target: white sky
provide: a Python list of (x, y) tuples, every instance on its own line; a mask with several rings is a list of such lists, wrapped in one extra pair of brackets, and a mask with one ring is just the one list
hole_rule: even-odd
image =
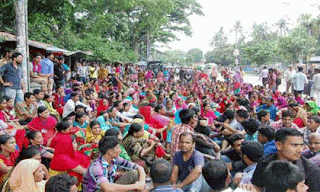
[[(245, 32), (249, 32), (255, 21), (258, 24), (263, 22), (267, 22), (269, 26), (278, 21), (283, 17), (287, 15), (290, 20), (290, 23), (294, 23), (301, 13), (311, 13), (315, 17), (320, 14), (318, 7), (320, 4), (319, 0), (274, 0), (263, 1), (259, 0), (196, 0), (202, 5), (205, 16), (201, 17), (197, 16), (191, 16), (190, 19), (193, 30), (193, 35), (191, 38), (179, 33), (178, 36), (181, 40), (172, 42), (160, 50), (172, 50), (177, 49), (185, 51), (194, 48), (199, 48), (206, 52), (211, 49), (209, 43), (214, 34), (223, 26), (224, 27), (224, 31), (229, 33), (230, 30), (237, 20), (240, 20)], [(233, 38), (231, 33), (228, 38), (232, 40)]]

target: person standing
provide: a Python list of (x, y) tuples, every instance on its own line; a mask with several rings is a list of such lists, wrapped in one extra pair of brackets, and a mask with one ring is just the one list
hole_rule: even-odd
[(64, 85), (64, 70), (63, 66), (64, 60), (63, 56), (57, 57), (58, 61), (55, 65), (54, 63), (54, 81), (56, 86), (59, 85)]
[(5, 52), (5, 56), (0, 60), (0, 67), (6, 64), (7, 63), (13, 62), (12, 61), (12, 56), (14, 52), (12, 49), (9, 48), (4, 51)]
[(54, 65), (52, 61), (53, 61), (54, 57), (53, 53), (51, 51), (47, 51), (45, 54), (45, 59), (42, 59), (40, 64), (41, 66), (41, 72), (42, 76), (48, 77), (48, 94), (50, 95), (52, 94), (53, 84), (53, 83)]
[(297, 97), (298, 94), (302, 94), (303, 90), (304, 90), (304, 86), (308, 83), (307, 77), (303, 72), (303, 68), (302, 66), (298, 66), (298, 71), (297, 73), (293, 75), (292, 80), (293, 87), (294, 93)]
[(287, 94), (290, 90), (290, 87), (292, 92), (292, 86), (291, 79), (296, 72), (295, 69), (294, 71), (292, 66), (288, 66), (290, 67), (284, 72), (284, 76), (286, 83), (286, 90)]
[(0, 68), (0, 82), (5, 88), (5, 95), (10, 97), (16, 102), (14, 103), (19, 103), (23, 101), (23, 95), (24, 89), (22, 79), (22, 70), (20, 67), (23, 61), (23, 57), (21, 53), (15, 52), (12, 57), (12, 62), (4, 65)]
[(263, 69), (260, 74), (260, 78), (262, 79), (262, 83), (264, 87), (266, 87), (268, 79), (268, 70), (266, 66), (264, 66)]
[(311, 96), (313, 96), (314, 97), (318, 107), (319, 105), (320, 107), (320, 68), (315, 68), (314, 73), (315, 71), (315, 76), (314, 74), (312, 79), (313, 81), (313, 85), (311, 91)]

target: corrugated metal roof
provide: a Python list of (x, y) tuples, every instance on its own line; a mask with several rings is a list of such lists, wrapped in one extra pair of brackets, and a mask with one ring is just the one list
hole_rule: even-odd
[[(31, 46), (38, 48), (44, 49), (50, 51), (57, 52), (61, 52), (65, 55), (68, 56), (76, 54), (79, 54), (92, 55), (92, 52), (88, 51), (83, 51), (79, 50), (75, 51), (70, 51), (65, 49), (59, 48), (50, 44), (43, 43), (31, 40), (28, 40), (28, 45)], [(6, 32), (0, 32), (0, 39), (2, 39), (6, 41), (17, 41), (17, 36), (11, 34)]]

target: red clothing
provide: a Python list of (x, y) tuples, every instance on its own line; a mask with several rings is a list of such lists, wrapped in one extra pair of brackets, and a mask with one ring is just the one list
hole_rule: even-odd
[(90, 158), (86, 156), (73, 149), (73, 146), (71, 137), (69, 134), (59, 133), (53, 138), (51, 145), (55, 150), (54, 155), (54, 157), (51, 162), (50, 167), (52, 170), (61, 171), (68, 171), (69, 175), (74, 176), (76, 176), (81, 183), (82, 179), (82, 175), (81, 175), (70, 170), (75, 168), (80, 165), (81, 166), (85, 168), (88, 168), (90, 164)]
[(160, 129), (164, 127), (164, 124), (163, 124), (154, 118), (151, 113), (151, 108), (150, 106), (146, 106), (141, 108), (140, 109), (140, 114), (145, 118), (145, 122), (152, 127), (156, 129)]
[(56, 123), (57, 125), (57, 120), (51, 116), (50, 115), (47, 119), (43, 119), (39, 117), (34, 118), (28, 125), (29, 129), (33, 131), (37, 131), (41, 132), (44, 139), (44, 143), (45, 145), (50, 137), (51, 139), (54, 135), (56, 130), (55, 129)]
[(292, 122), (294, 123), (300, 128), (306, 127), (305, 126), (305, 125), (303, 121), (300, 117), (298, 117)]
[[(0, 154), (0, 161), (1, 161), (7, 166), (12, 166), (12, 168), (15, 164), (15, 162), (18, 156), (19, 156), (19, 152), (18, 150), (13, 153), (10, 153), (9, 157), (7, 157), (2, 154)], [(0, 171), (0, 179), (5, 173), (1, 171)]]
[(60, 115), (62, 115), (63, 111), (63, 109), (64, 105), (65, 105), (63, 96), (57, 95), (56, 93), (52, 94), (54, 95), (54, 98), (53, 107), (57, 110)]

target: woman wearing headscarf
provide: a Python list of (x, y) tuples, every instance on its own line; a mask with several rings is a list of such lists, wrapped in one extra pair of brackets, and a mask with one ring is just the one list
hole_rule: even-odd
[(77, 177), (78, 181), (82, 181), (82, 177), (88, 167), (90, 163), (90, 158), (82, 154), (77, 151), (77, 145), (76, 141), (72, 139), (67, 130), (72, 127), (70, 125), (68, 122), (62, 121), (57, 127), (58, 132), (56, 136), (52, 139), (51, 147), (55, 149), (54, 156), (51, 162), (49, 172), (51, 176), (64, 172), (67, 172), (69, 175)]
[(241, 89), (241, 86), (243, 82), (243, 78), (239, 69), (238, 69), (234, 75), (233, 78), (234, 88), (234, 92), (235, 94), (239, 94)]
[(43, 180), (45, 176), (45, 170), (44, 172), (45, 167), (38, 160), (32, 159), (26, 159), (22, 161), (13, 169), (13, 170), (9, 179), (9, 185), (12, 192), (44, 192), (45, 190), (45, 182), (47, 182)]

